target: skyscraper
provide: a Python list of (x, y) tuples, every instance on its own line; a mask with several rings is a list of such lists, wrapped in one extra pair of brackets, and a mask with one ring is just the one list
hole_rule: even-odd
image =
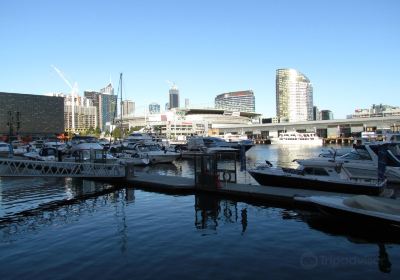
[(287, 69), (276, 69), (276, 113), (279, 120), (282, 121), (295, 122), (313, 120), (313, 88), (311, 82), (305, 75), (294, 69), (285, 68)]
[(245, 91), (240, 91), (224, 93), (216, 96), (215, 101), (215, 109), (221, 109), (240, 112), (255, 112), (255, 99), (254, 94), (252, 90), (247, 90)]
[(106, 126), (109, 126), (114, 121), (114, 117), (116, 117), (116, 111), (117, 97), (114, 93), (114, 89), (111, 83), (110, 83), (105, 87), (101, 89), (100, 88), (100, 92), (94, 91), (85, 91), (84, 96), (89, 99), (92, 100), (93, 106), (97, 107), (98, 127), (103, 131), (110, 128)]
[(153, 103), (149, 104), (149, 113), (152, 114), (156, 114), (160, 113), (160, 105), (157, 103)]
[(179, 108), (179, 91), (175, 84), (170, 88), (169, 93), (169, 109), (175, 108)]
[(134, 114), (135, 106), (135, 102), (134, 102), (130, 100), (124, 100), (122, 103), (122, 113), (123, 117), (132, 117)]

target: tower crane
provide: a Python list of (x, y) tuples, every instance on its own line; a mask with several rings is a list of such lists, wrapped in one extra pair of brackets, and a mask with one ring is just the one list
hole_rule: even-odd
[(68, 80), (63, 73), (63, 72), (53, 65), (50, 66), (56, 71), (59, 76), (68, 86), (71, 90), (71, 94), (70, 92), (71, 98), (71, 107), (72, 123), (71, 128), (74, 133), (75, 131), (75, 98), (76, 94), (78, 91), (78, 86), (76, 82), (75, 82), (73, 86), (72, 85)]

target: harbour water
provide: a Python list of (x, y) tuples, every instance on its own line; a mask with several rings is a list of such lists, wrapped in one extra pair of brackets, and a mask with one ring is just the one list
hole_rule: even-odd
[[(278, 205), (258, 204), (236, 201), (210, 195), (169, 195), (145, 191), (130, 186), (110, 191), (111, 185), (97, 182), (67, 179), (51, 179), (29, 178), (22, 179), (0, 178), (0, 279), (212, 279), (280, 279), (284, 278), (331, 279), (400, 279), (400, 233), (365, 227), (361, 227), (326, 218), (317, 213), (303, 210), (282, 208)], [(313, 156), (319, 153), (321, 147), (286, 147), (257, 145), (247, 152), (247, 168), (267, 160), (276, 165), (294, 166), (293, 159)], [(172, 165), (158, 165), (142, 168), (141, 171), (169, 175), (194, 176), (191, 161), (178, 161)], [(240, 183), (255, 183), (246, 172), (240, 172), (238, 178)]]

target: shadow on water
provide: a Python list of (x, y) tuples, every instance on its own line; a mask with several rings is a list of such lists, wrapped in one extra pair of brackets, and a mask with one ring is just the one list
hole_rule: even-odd
[(386, 246), (392, 244), (400, 244), (400, 228), (392, 226), (377, 226), (377, 224), (371, 223), (351, 221), (342, 219), (332, 216), (325, 215), (321, 213), (307, 211), (295, 210), (295, 215), (286, 215), (286, 219), (290, 219), (292, 218), (305, 223), (312, 229), (322, 232), (328, 235), (345, 237), (350, 242), (356, 244), (376, 244), (378, 248), (377, 259), (378, 268), (382, 272), (387, 273), (391, 272), (391, 262), (388, 254), (386, 250)]

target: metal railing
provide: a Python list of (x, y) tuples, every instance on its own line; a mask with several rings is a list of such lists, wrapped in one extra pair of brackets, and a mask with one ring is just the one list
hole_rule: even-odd
[(29, 177), (33, 176), (48, 177), (75, 177), (86, 178), (125, 177), (126, 173), (126, 166), (119, 164), (89, 163), (65, 162), (34, 161), (28, 160), (0, 159), (0, 176), (7, 177)]

